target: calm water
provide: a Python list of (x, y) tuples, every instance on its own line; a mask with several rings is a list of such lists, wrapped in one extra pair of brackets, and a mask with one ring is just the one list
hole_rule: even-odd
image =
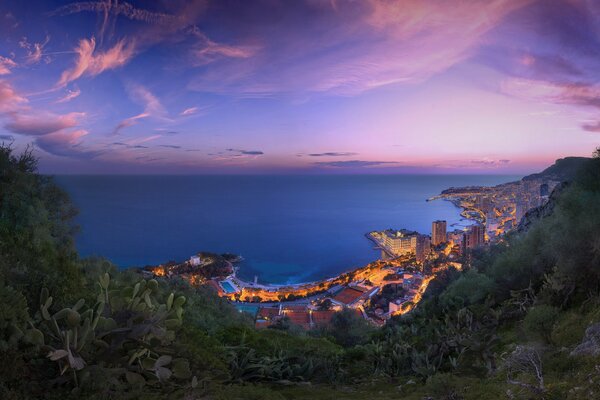
[(518, 179), (513, 176), (425, 176), (407, 175), (373, 176), (367, 175), (329, 176), (58, 176), (56, 181), (67, 190), (80, 211), (78, 222), (82, 229), (77, 238), (77, 246), (82, 255), (103, 255), (122, 267), (156, 264), (170, 260), (182, 260), (201, 250), (241, 254), (246, 259), (241, 265), (240, 276), (251, 279), (257, 274), (260, 282), (280, 283), (313, 280), (331, 276), (377, 259), (380, 255), (364, 235), (368, 231), (390, 228), (407, 228), (430, 234), (432, 220), (445, 219), (450, 223), (460, 222), (459, 211), (451, 203), (443, 201), (425, 202), (428, 198), (451, 186), (492, 185)]

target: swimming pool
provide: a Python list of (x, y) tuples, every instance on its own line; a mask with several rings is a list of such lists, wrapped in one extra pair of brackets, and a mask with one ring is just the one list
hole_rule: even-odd
[(220, 284), (222, 288), (227, 294), (234, 293), (237, 291), (230, 282), (226, 281), (221, 281)]
[(245, 312), (250, 314), (254, 317), (255, 317), (258, 311), (259, 307), (258, 305), (244, 304), (236, 303), (238, 304), (234, 304), (237, 309), (241, 312)]

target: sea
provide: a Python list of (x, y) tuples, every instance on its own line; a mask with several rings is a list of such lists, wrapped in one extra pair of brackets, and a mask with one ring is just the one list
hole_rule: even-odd
[(469, 224), (461, 218), (459, 209), (445, 200), (425, 201), (451, 186), (494, 185), (520, 179), (516, 176), (482, 175), (311, 175), (178, 176), (64, 175), (55, 177), (55, 181), (67, 191), (79, 211), (77, 222), (81, 229), (76, 238), (76, 244), (81, 256), (103, 256), (122, 268), (159, 264), (172, 260), (181, 261), (200, 251), (237, 254), (243, 257), (238, 273), (241, 278), (276, 284), (307, 282), (327, 278), (366, 264), (383, 256), (365, 234), (375, 230), (406, 228), (430, 235), (432, 221), (442, 219), (458, 228)]

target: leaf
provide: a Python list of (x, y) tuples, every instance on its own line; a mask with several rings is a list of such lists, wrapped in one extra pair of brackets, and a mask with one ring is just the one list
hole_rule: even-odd
[(85, 303), (85, 299), (81, 299), (71, 308), (75, 311), (78, 311)]
[(170, 369), (164, 367), (160, 367), (155, 370), (155, 373), (157, 377), (160, 381), (165, 381), (169, 379), (171, 377), (172, 373)]
[(176, 359), (178, 360), (174, 360), (172, 369), (173, 371), (173, 376), (179, 379), (187, 379), (191, 377), (191, 373), (188, 361), (184, 359)]
[(162, 367), (171, 363), (172, 359), (172, 357), (167, 355), (163, 355), (158, 358), (155, 363), (154, 366), (155, 369)]
[(182, 323), (180, 319), (169, 319), (165, 320), (165, 326), (169, 329), (175, 329), (181, 326)]
[(136, 360), (146, 354), (148, 351), (149, 350), (143, 348), (133, 353), (130, 358), (128, 362), (129, 366), (130, 365)]
[(70, 352), (68, 355), (69, 364), (72, 368), (76, 370), (80, 370), (84, 368), (85, 366), (85, 361), (79, 356), (73, 356)]
[(106, 290), (108, 288), (110, 281), (110, 275), (107, 273), (104, 274), (104, 275), (99, 278), (100, 286), (104, 289)]
[(133, 292), (131, 298), (132, 296), (132, 299), (136, 297), (136, 296), (139, 291), (140, 287), (140, 283), (138, 282), (134, 287)]
[(42, 289), (40, 295), (40, 304), (45, 304), (49, 296), (49, 292), (47, 288), (45, 287), (43, 288)]
[(126, 379), (129, 384), (133, 386), (143, 386), (147, 383), (146, 382), (145, 378), (141, 375), (137, 373), (129, 371), (125, 372)]
[(99, 315), (103, 313), (105, 307), (105, 303), (104, 301), (100, 301), (97, 306), (96, 313)]
[(146, 358), (141, 361), (141, 363), (142, 367), (146, 370), (153, 370), (154, 368), (154, 360), (153, 360), (149, 358)]
[(62, 319), (66, 317), (69, 311), (71, 311), (72, 310), (68, 308), (64, 308), (54, 314), (53, 317), (54, 319), (58, 320)]
[(60, 349), (58, 350), (57, 350), (49, 352), (47, 356), (50, 360), (55, 361), (56, 361), (65, 357), (68, 356), (68, 352), (66, 350)]
[(173, 304), (174, 307), (177, 308), (183, 306), (186, 300), (185, 296), (180, 296), (176, 298)]
[(148, 289), (144, 294), (144, 300), (148, 308), (152, 308), (152, 303), (150, 297), (150, 293)]
[(170, 311), (172, 307), (174, 299), (174, 295), (175, 294), (171, 293), (168, 298), (167, 301), (167, 310)]
[(44, 345), (44, 337), (43, 333), (39, 330), (34, 328), (27, 330), (24, 337), (26, 341), (32, 344), (37, 345)]
[(73, 310), (68, 310), (67, 314), (66, 315), (66, 319), (69, 326), (73, 328), (79, 325), (81, 318), (80, 314), (77, 312)]

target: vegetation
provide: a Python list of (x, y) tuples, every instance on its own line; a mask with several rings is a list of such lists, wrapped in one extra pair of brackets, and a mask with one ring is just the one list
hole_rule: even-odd
[(49, 178), (38, 174), (31, 151), (16, 156), (10, 147), (0, 147), (0, 359), (11, 361), (0, 363), (0, 399), (56, 398), (131, 399), (143, 398), (210, 399), (359, 399), (376, 397), (383, 399), (555, 399), (596, 399), (600, 392), (600, 299), (600, 151), (582, 165), (572, 183), (559, 195), (553, 214), (534, 223), (527, 232), (510, 234), (501, 244), (470, 254), (463, 271), (448, 270), (431, 284), (422, 302), (410, 314), (395, 318), (383, 328), (374, 328), (349, 310), (336, 315), (330, 325), (307, 333), (285, 322), (275, 329), (255, 330), (251, 319), (205, 288), (190, 287), (186, 281), (146, 280), (136, 272), (119, 270), (103, 259), (79, 259), (73, 244), (75, 211), (68, 198)]

